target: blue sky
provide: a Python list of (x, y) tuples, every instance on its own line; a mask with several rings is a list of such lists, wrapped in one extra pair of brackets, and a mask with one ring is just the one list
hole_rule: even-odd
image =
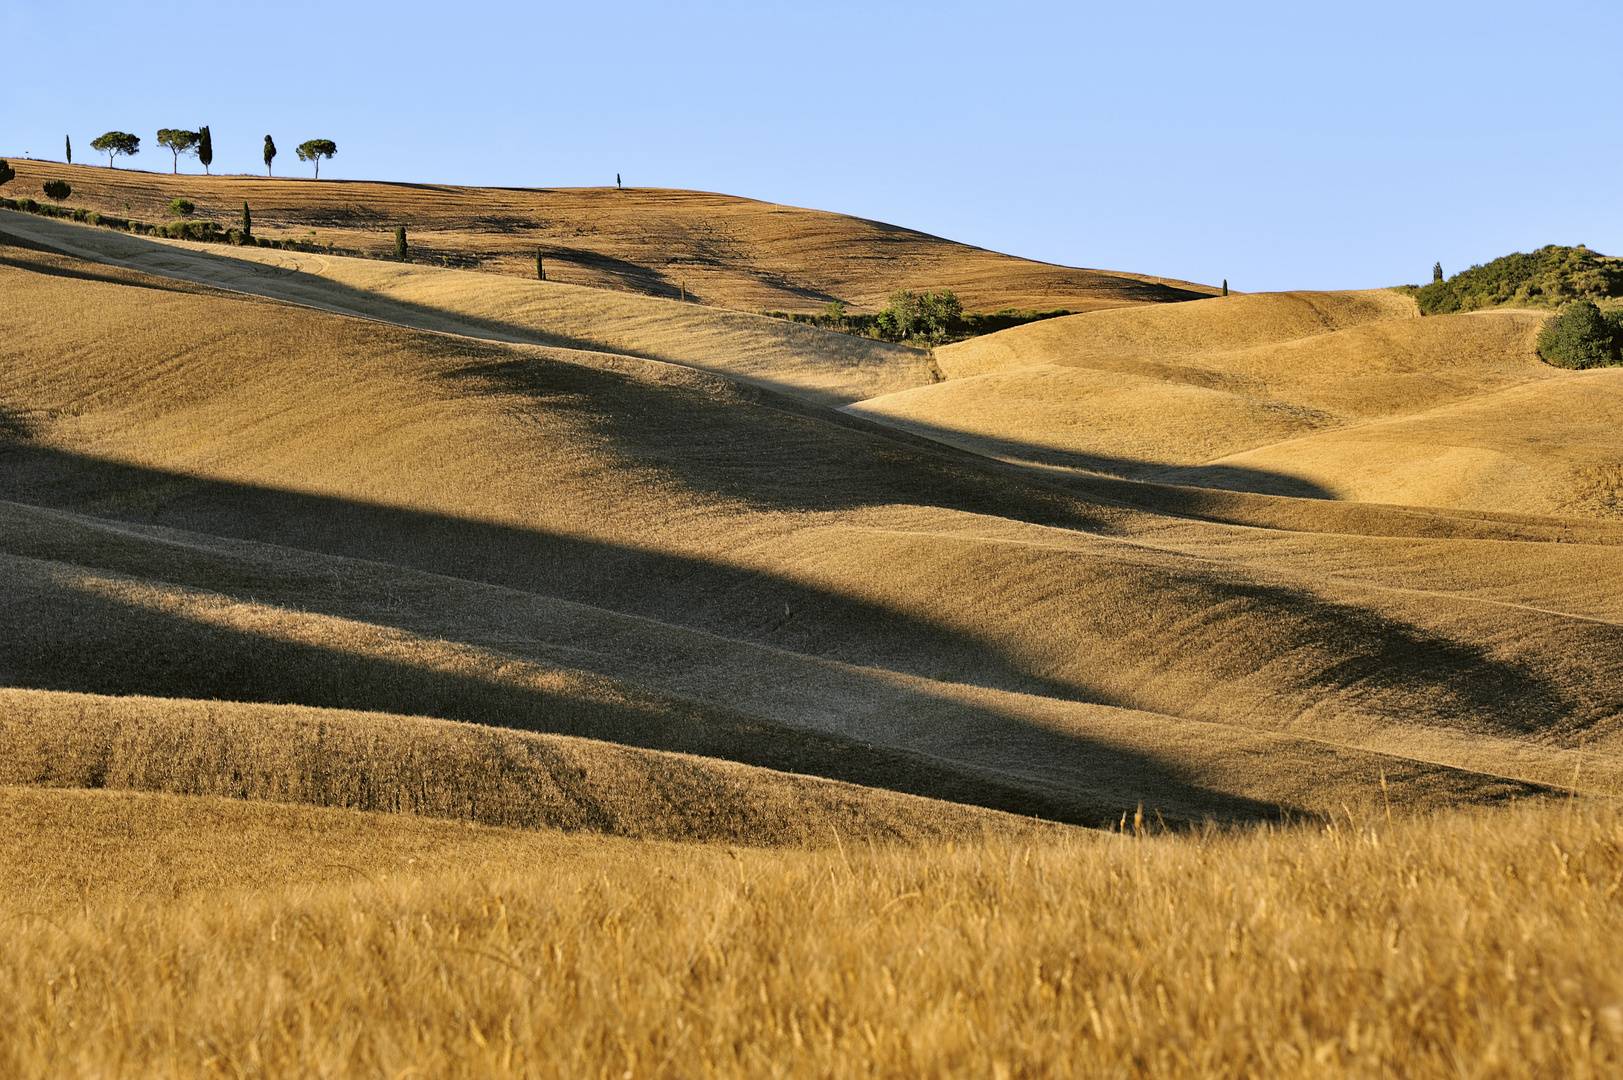
[(81, 162), (96, 161), (88, 142), (112, 127), (143, 136), (137, 168), (168, 170), (168, 155), (152, 144), (157, 127), (211, 125), (218, 171), (258, 171), (264, 134), (276, 136), (278, 172), (300, 172), (292, 147), (306, 138), (331, 137), (340, 148), (323, 177), (552, 187), (613, 183), (711, 190), (877, 218), (1031, 258), (1264, 289), (1368, 287), (1426, 280), (1436, 259), (1449, 270), (1556, 241), (1623, 253), (1623, 218), (1614, 191), (1620, 154), (1613, 86), (1619, 72), (1623, 3), (1055, 3), (677, 4), (341, 3), (121, 4), (0, 0), (6, 42), (0, 155), (60, 158), (68, 132)]

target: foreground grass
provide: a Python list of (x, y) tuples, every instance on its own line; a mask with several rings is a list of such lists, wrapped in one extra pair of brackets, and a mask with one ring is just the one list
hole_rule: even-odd
[[(8, 947), (0, 955), (0, 1070), (10, 1075), (489, 1076), (1562, 1076), (1615, 1075), (1623, 1063), (1623, 974), (1614, 946), (1623, 927), (1623, 816), (1609, 808), (1555, 803), (1403, 820), (1184, 836), (1071, 836), (1036, 845), (877, 849), (851, 837), (831, 853), (767, 852), (490, 830), (414, 818), (145, 795), (8, 790), (3, 874)], [(234, 859), (246, 868), (285, 862), (290, 815), (314, 866), (346, 865), (350, 882), (247, 871), (245, 889), (216, 891)], [(274, 829), (244, 824), (258, 812), (280, 815)]]

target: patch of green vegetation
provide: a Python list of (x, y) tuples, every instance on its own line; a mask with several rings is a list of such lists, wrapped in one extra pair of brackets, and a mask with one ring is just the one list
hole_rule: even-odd
[(906, 290), (900, 290), (890, 295), (888, 306), (875, 315), (846, 315), (844, 302), (830, 302), (819, 315), (762, 309), (760, 315), (813, 325), (858, 336), (917, 345), (936, 345), (959, 341), (1028, 323), (1071, 314), (1069, 310), (1038, 311), (1007, 308), (991, 313), (963, 313), (961, 302), (951, 290), (929, 291), (917, 294)]
[(1623, 300), (1623, 259), (1599, 255), (1583, 245), (1568, 247), (1550, 245), (1530, 253), (1516, 253), (1470, 268), (1443, 281), (1439, 267), (1432, 283), (1423, 287), (1407, 286), (1400, 290), (1414, 296), (1423, 314), (1446, 314), (1505, 306), (1526, 307), (1557, 307), (1582, 299), (1604, 307), (1606, 301)]
[(1602, 311), (1592, 300), (1580, 299), (1567, 305), (1557, 314), (1546, 321), (1540, 332), (1537, 345), (1538, 353), (1546, 362), (1559, 367), (1578, 369), (1618, 365), (1623, 343), (1623, 310)]

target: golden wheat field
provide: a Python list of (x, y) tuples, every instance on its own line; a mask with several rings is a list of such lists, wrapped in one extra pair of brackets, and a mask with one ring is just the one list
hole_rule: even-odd
[(170, 200), (181, 196), (194, 202), (198, 216), (226, 222), (239, 220), (243, 202), (250, 204), (256, 231), (271, 239), (298, 239), (369, 254), (392, 253), (394, 229), (406, 225), (415, 251), (425, 261), (533, 278), (537, 248), (543, 253), (549, 280), (747, 310), (769, 309), (813, 313), (836, 299), (857, 312), (877, 311), (895, 288), (930, 289), (953, 283), (970, 310), (992, 311), (1007, 307), (1082, 311), (1214, 294), (1210, 286), (1134, 273), (1082, 269), (1032, 262), (889, 224), (718, 194), (642, 187), (573, 189), (483, 188), (276, 177), (181, 175), (23, 160), (13, 162), (18, 177), (8, 194), (37, 194), (45, 179), (65, 179), (73, 189), (72, 205), (146, 221), (164, 221)]
[[(677, 191), (530, 192), (188, 177), (76, 168), (75, 202), (151, 213), (179, 191), (225, 208), (250, 198), (267, 233), (330, 220), (333, 254), (190, 244), (0, 210), (0, 1073), (29, 1076), (965, 1076), (1602, 1076), (1623, 1074), (1623, 590), (1623, 375), (1551, 368), (1533, 350), (1543, 311), (1427, 316), (1396, 291), (1231, 295), (1145, 276), (1045, 267), (873, 223)], [(871, 309), (894, 287), (956, 288), (974, 308), (1070, 306), (1076, 313), (925, 351), (752, 314), (834, 296)], [(407, 211), (455, 266), (374, 258)], [(554, 281), (525, 280), (517, 259), (573, 234), (583, 255)], [(723, 233), (730, 247), (672, 296), (669, 269)], [(497, 203), (523, 226), (479, 221)]]

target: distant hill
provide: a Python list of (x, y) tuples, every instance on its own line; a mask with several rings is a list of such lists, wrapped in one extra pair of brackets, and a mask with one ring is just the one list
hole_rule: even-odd
[(1623, 298), (1623, 259), (1601, 255), (1582, 245), (1571, 247), (1549, 245), (1530, 253), (1513, 253), (1423, 287), (1406, 287), (1403, 291), (1412, 293), (1424, 314), (1446, 314), (1500, 307), (1556, 307), (1578, 298), (1598, 302)]
[(624, 290), (749, 311), (820, 312), (828, 302), (843, 302), (852, 315), (878, 312), (894, 290), (954, 290), (969, 313), (1010, 309), (1083, 311), (1215, 296), (1210, 286), (1137, 274), (1073, 268), (1021, 259), (885, 223), (718, 194), (653, 188), (481, 188), (444, 185), (225, 176), (179, 175), (12, 159), (18, 177), (3, 189), (8, 198), (41, 198), (42, 183), (61, 178), (73, 188), (67, 205), (154, 222), (167, 220), (167, 206), (178, 196), (194, 202), (196, 218), (231, 225), (240, 221), (243, 202), (251, 205), (255, 234), (273, 239), (312, 239), (345, 252), (392, 256), (396, 225), (406, 226), (414, 261), (533, 278), (538, 247), (550, 281)]

